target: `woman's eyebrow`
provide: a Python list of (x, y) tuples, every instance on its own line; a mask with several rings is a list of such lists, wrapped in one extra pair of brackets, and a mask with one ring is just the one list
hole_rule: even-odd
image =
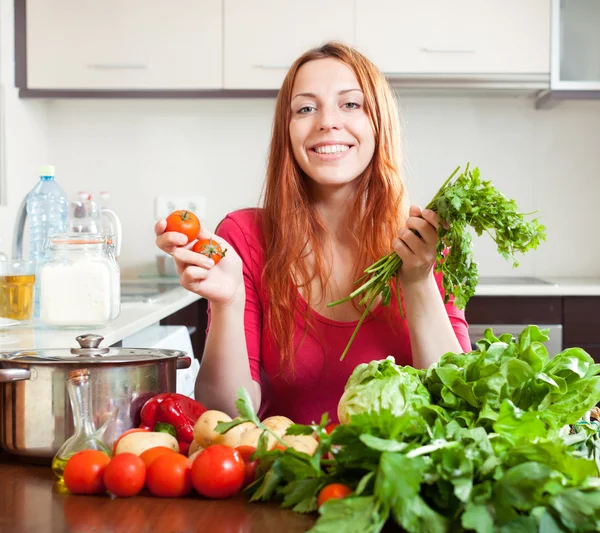
[[(298, 97), (318, 98), (316, 97), (318, 96), (314, 93), (306, 92), (302, 93), (295, 94), (292, 100)], [(338, 94), (341, 95), (346, 94), (350, 92), (357, 91), (362, 93), (362, 90), (358, 88), (350, 88), (352, 89), (347, 89), (339, 91)]]

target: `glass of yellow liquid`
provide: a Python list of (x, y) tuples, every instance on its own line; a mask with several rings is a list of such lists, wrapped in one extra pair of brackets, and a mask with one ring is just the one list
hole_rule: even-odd
[(26, 322), (30, 321), (33, 316), (34, 305), (35, 267), (35, 262), (26, 260), (6, 260), (0, 262), (0, 318), (10, 321), (17, 321), (14, 324)]

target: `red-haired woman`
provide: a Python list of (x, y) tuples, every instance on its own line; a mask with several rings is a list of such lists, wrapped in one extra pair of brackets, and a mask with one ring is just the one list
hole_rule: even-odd
[[(228, 248), (227, 256), (215, 266), (207, 257), (190, 251), (182, 234), (165, 231), (165, 220), (156, 223), (157, 246), (174, 256), (183, 287), (206, 298), (210, 304), (210, 322), (203, 358), (196, 384), (196, 398), (211, 408), (234, 414), (237, 389), (245, 386), (262, 416), (284, 415), (301, 424), (319, 420), (324, 411), (334, 420), (347, 379), (358, 364), (392, 355), (398, 364), (428, 367), (448, 351), (459, 352), (470, 348), (464, 315), (451, 302), (444, 306), (440, 278), (434, 271), (438, 215), (406, 204), (405, 191), (400, 173), (398, 112), (393, 95), (381, 72), (360, 52), (338, 43), (329, 43), (302, 55), (291, 67), (277, 96), (263, 207), (237, 211), (226, 216), (216, 231), (216, 240)], [(405, 311), (401, 316), (394, 298), (388, 307), (376, 302), (343, 361), (339, 359), (363, 311), (355, 301), (328, 308), (326, 304), (349, 295), (365, 268), (392, 249), (404, 260), (399, 276)], [(202, 238), (215, 235), (202, 230)]]

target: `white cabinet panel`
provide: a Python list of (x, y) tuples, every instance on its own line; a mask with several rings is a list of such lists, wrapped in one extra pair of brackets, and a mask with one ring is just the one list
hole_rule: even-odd
[(295, 59), (308, 49), (318, 46), (329, 40), (338, 40), (351, 45), (354, 41), (354, 2), (350, 0), (259, 0), (224, 0), (224, 88), (229, 89), (279, 89), (287, 71)]
[(222, 87), (222, 1), (217, 0), (27, 0), (27, 85), (29, 89), (52, 89), (129, 90), (134, 89), (177, 90), (214, 89)]
[(356, 46), (387, 73), (418, 74), (548, 74), (550, 69), (550, 0), (356, 0)]

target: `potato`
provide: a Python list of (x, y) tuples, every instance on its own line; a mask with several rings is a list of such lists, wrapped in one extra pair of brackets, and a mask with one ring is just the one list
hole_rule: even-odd
[(164, 446), (170, 448), (176, 452), (179, 452), (179, 447), (177, 439), (169, 434), (161, 432), (147, 432), (143, 431), (129, 434), (123, 437), (118, 443), (115, 451), (115, 455), (122, 453), (132, 453), (139, 456), (148, 449), (160, 446)]
[(214, 443), (219, 444), (226, 445), (234, 448), (240, 445), (240, 441), (241, 437), (245, 432), (256, 428), (255, 424), (251, 422), (245, 422), (231, 429), (225, 433), (217, 436), (214, 440)]
[(287, 435), (281, 439), (289, 446), (299, 452), (303, 452), (309, 455), (313, 455), (318, 447), (318, 441), (314, 437), (306, 435)]
[(215, 410), (209, 410), (202, 414), (194, 425), (194, 440), (201, 446), (205, 448), (213, 444), (220, 435), (214, 430), (219, 422), (230, 422), (232, 419), (225, 413)]
[(264, 425), (280, 437), (284, 435), (290, 425), (294, 424), (292, 420), (284, 416), (273, 416), (269, 417), (262, 421), (263, 425)]
[[(251, 429), (245, 432), (241, 435), (239, 446), (251, 446), (257, 448), (258, 446), (258, 441), (260, 437), (263, 432), (263, 430), (259, 428), (254, 428), (256, 429)], [(267, 449), (272, 450), (276, 446), (278, 442), (274, 436), (268, 433)]]
[(205, 449), (200, 446), (200, 444), (194, 440), (190, 445), (188, 452), (188, 457), (192, 456), (194, 453), (203, 449)]

